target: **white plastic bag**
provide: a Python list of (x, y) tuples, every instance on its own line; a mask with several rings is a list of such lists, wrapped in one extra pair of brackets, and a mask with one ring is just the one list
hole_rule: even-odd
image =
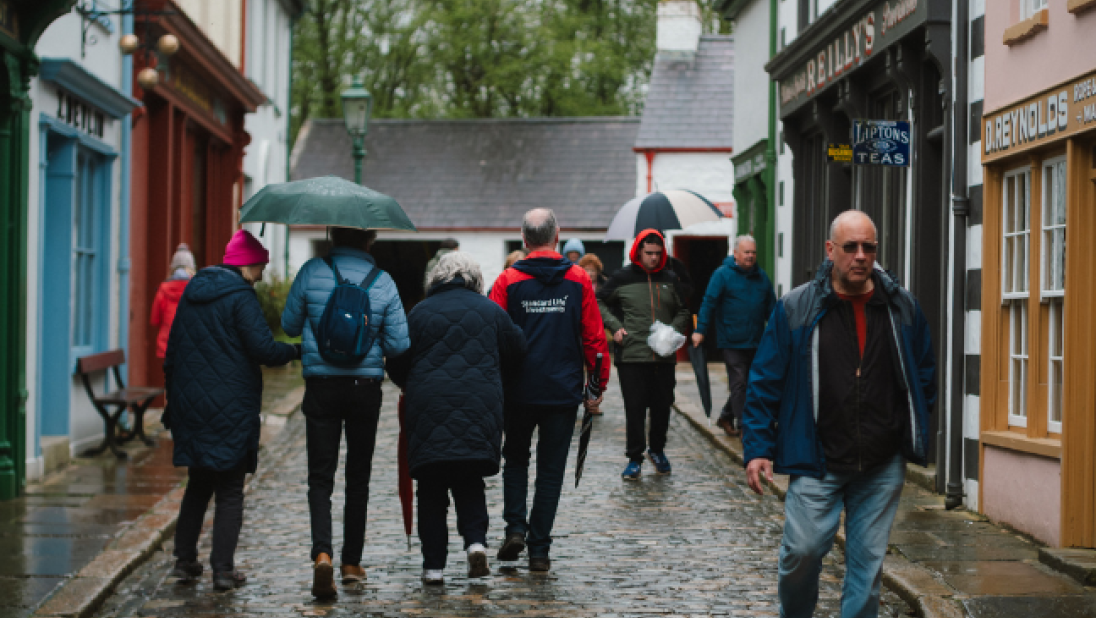
[(677, 350), (683, 346), (686, 340), (685, 336), (677, 332), (670, 326), (659, 321), (655, 321), (650, 330), (650, 334), (647, 341), (648, 345), (653, 351), (661, 356), (667, 357), (673, 355)]

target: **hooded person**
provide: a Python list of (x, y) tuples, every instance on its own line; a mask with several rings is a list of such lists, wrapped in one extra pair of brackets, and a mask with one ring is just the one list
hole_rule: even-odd
[(180, 243), (175, 252), (168, 269), (168, 278), (160, 284), (153, 302), (150, 324), (158, 328), (156, 356), (161, 359), (165, 358), (170, 330), (185, 287), (196, 272), (195, 259), (186, 243)]
[(256, 471), (261, 421), (262, 375), (260, 365), (279, 366), (300, 357), (300, 347), (275, 341), (253, 288), (269, 260), (268, 251), (246, 230), (238, 230), (227, 245), (223, 263), (200, 270), (187, 285), (178, 306), (168, 341), (164, 368), (169, 406), (164, 416), (174, 442), (173, 464), (188, 469), (188, 484), (181, 504), (175, 536), (175, 576), (188, 580), (202, 574), (202, 565), (197, 559), (197, 544), (210, 498), (217, 496), (210, 559), (215, 590), (226, 590), (242, 585), (247, 578), (234, 567), (234, 554), (242, 524), (245, 475)]
[[(645, 450), (659, 474), (671, 473), (671, 465), (664, 451), (675, 385), (675, 355), (661, 356), (653, 351), (647, 342), (653, 323), (657, 321), (670, 325), (677, 333), (684, 333), (689, 324), (691, 314), (682, 294), (680, 281), (676, 274), (666, 268), (667, 260), (664, 237), (657, 230), (647, 229), (638, 234), (629, 254), (632, 263), (618, 270), (597, 292), (601, 316), (615, 343), (615, 361), (626, 413), (627, 456), (630, 461), (621, 476), (628, 480), (639, 479)], [(648, 444), (645, 428), (648, 409), (651, 418)]]
[[(591, 281), (582, 268), (558, 254), (559, 230), (554, 213), (548, 209), (534, 209), (525, 214), (521, 236), (531, 253), (501, 274), (490, 291), (490, 299), (503, 308), (525, 335), (529, 355), (506, 387), (504, 416), (505, 432), (503, 472), (505, 539), (498, 553), (498, 560), (516, 560), (527, 546), (531, 571), (550, 571), (551, 532), (561, 493), (568, 453), (580, 403), (595, 408), (602, 400), (584, 400), (583, 391), (585, 372), (595, 371), (597, 355), (607, 353), (605, 334)], [(538, 435), (536, 489), (531, 512), (527, 510), (530, 451), (534, 430)], [(608, 384), (609, 368), (606, 362), (601, 367), (601, 384)]]
[(564, 245), (562, 253), (565, 258), (574, 263), (578, 263), (582, 256), (586, 254), (586, 250), (582, 241), (576, 238), (571, 238)]

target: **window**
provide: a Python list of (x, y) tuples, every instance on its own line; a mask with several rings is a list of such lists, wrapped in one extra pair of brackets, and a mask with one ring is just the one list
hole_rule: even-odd
[(1042, 203), (1041, 274), (1041, 297), (1048, 305), (1047, 335), (1048, 347), (1048, 403), (1047, 413), (1048, 431), (1058, 433), (1062, 432), (1062, 416), (1064, 357), (1064, 309), (1065, 275), (1066, 211), (1066, 162), (1063, 157), (1044, 162), (1042, 183), (1043, 191)]
[(784, 232), (780, 232), (778, 235), (778, 257), (784, 258)]
[(1021, 19), (1026, 19), (1030, 18), (1035, 14), (1048, 6), (1048, 0), (1020, 0), (1021, 12)]
[(77, 167), (74, 182), (73, 211), (73, 282), (72, 347), (94, 349), (97, 343), (98, 295), (103, 286), (99, 276), (102, 257), (101, 222), (97, 206), (101, 200), (96, 157), (84, 149), (80, 149), (77, 156)]
[(1002, 198), (1003, 203), (1002, 216), (1003, 241), (1002, 248), (1002, 297), (1006, 304), (1005, 312), (1009, 323), (1008, 422), (1010, 426), (1027, 427), (1028, 335), (1028, 316), (1029, 278), (1028, 273), (1030, 238), (1030, 169), (1021, 169), (1004, 175)]
[(784, 181), (780, 181), (778, 186), (779, 188), (779, 205), (782, 206), (784, 205), (784, 189), (785, 185)]

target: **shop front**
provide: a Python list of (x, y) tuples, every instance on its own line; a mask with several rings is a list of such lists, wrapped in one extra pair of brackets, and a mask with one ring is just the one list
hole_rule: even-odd
[(767, 273), (774, 273), (775, 261), (774, 252), (775, 224), (772, 206), (773, 202), (772, 179), (774, 175), (766, 159), (768, 140), (761, 140), (740, 154), (731, 158), (734, 170), (735, 182), (733, 191), (738, 217), (738, 234), (752, 234), (757, 241), (758, 263)]
[(984, 166), (984, 228), (983, 233), (980, 506), (987, 515), (1010, 524), (1053, 546), (1096, 547), (1096, 342), (1096, 320), (1091, 309), (1096, 303), (1096, 68), (1086, 74), (985, 114), (982, 121), (982, 162)]
[(28, 395), (26, 383), (26, 314), (28, 251), (29, 132), (31, 120), (31, 104), (28, 93), (31, 78), (39, 69), (34, 47), (47, 25), (74, 6), (75, 0), (40, 0), (36, 2), (0, 1), (0, 500), (13, 498), (21, 492), (25, 482), (26, 440), (26, 402)]
[[(793, 152), (791, 205), (792, 211), (791, 284), (796, 285), (809, 281), (824, 258), (831, 220), (842, 211), (855, 208), (870, 215), (878, 228), (880, 265), (895, 274), (917, 296), (928, 319), (938, 357), (942, 361), (947, 329), (946, 318), (950, 158), (948, 152), (949, 121), (945, 104), (951, 84), (951, 3), (945, 0), (860, 0), (841, 3), (820, 17), (765, 67), (778, 84), (777, 95), (786, 144)], [(911, 127), (910, 162), (904, 166), (860, 165), (828, 161), (827, 152), (830, 144), (850, 144), (854, 120), (910, 121)], [(930, 461), (936, 458), (936, 429), (931, 429)]]
[(144, 103), (144, 113), (134, 120), (131, 222), (131, 296), (129, 360), (131, 382), (154, 386), (163, 382), (162, 361), (155, 356), (156, 335), (149, 323), (150, 308), (159, 285), (167, 276), (170, 259), (178, 243), (188, 243), (199, 268), (220, 262), (224, 246), (238, 225), (238, 212), (243, 196), (243, 155), (250, 138), (244, 129), (244, 116), (266, 101), (266, 96), (249, 81), (172, 1), (148, 0), (138, 3), (143, 9), (168, 13), (152, 16), (138, 34), (154, 42), (167, 33), (177, 37), (180, 51), (169, 58), (152, 54), (135, 57), (134, 74), (140, 77), (142, 70), (151, 66), (157, 69), (158, 84), (142, 88), (139, 78), (134, 86), (135, 95)]

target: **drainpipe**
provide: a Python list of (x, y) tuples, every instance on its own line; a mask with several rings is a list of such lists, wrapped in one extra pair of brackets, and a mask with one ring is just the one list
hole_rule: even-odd
[[(777, 151), (776, 108), (777, 88), (775, 79), (769, 79), (768, 108), (768, 137), (765, 151), (766, 169), (764, 173), (764, 181), (766, 185), (766, 198), (767, 220), (765, 232), (768, 236), (764, 256), (771, 269), (770, 273), (776, 278), (776, 233)], [(778, 4), (781, 0), (770, 0), (769, 49), (769, 61), (777, 54), (778, 29)]]
[(968, 81), (969, 53), (969, 2), (956, 2), (955, 39), (954, 99), (952, 109), (953, 130), (952, 177), (952, 206), (954, 237), (952, 251), (953, 281), (952, 315), (954, 320), (951, 356), (951, 375), (949, 431), (949, 464), (947, 468), (947, 481), (945, 507), (950, 510), (962, 505), (964, 495), (962, 478), (963, 462), (963, 414), (965, 366), (965, 311), (967, 256), (967, 220), (969, 213), (968, 176), (969, 137)]
[[(119, 336), (118, 347), (128, 351), (128, 336), (130, 305), (130, 281), (129, 277), (131, 262), (130, 253), (131, 148), (132, 115), (128, 115), (120, 120), (121, 126), (119, 207), (119, 252), (117, 268), (119, 279)], [(121, 89), (126, 96), (133, 97), (133, 55), (124, 55), (122, 61)], [(134, 17), (131, 13), (122, 15), (122, 35), (134, 33)], [(121, 367), (128, 382), (128, 364)]]
[[(291, 155), (293, 143), (291, 136), (293, 96), (293, 62), (295, 35), (295, 29), (299, 19), (299, 15), (291, 15), (290, 20), (289, 48), (288, 83), (288, 93), (286, 109), (286, 141), (285, 164), (285, 182), (291, 181)], [(290, 262), (290, 227), (287, 223), (285, 231), (284, 246), (284, 279), (288, 280), (290, 276), (289, 266)]]

